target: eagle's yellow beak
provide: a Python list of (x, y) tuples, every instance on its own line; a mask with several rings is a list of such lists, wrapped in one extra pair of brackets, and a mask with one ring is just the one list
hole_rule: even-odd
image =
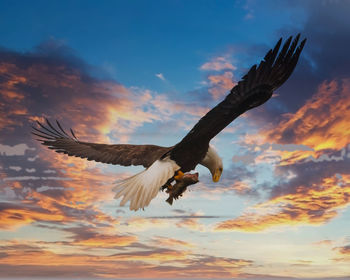
[(215, 173), (212, 175), (212, 178), (213, 182), (218, 182), (221, 176), (222, 171), (220, 169), (216, 169)]

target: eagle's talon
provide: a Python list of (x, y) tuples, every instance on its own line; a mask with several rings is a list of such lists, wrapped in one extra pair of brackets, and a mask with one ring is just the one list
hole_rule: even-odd
[(174, 179), (178, 181), (182, 179), (184, 175), (184, 173), (180, 170), (178, 170), (175, 174)]
[(166, 183), (164, 189), (166, 189), (166, 193), (170, 193), (173, 189), (174, 188), (172, 184), (171, 183), (167, 183), (167, 185)]

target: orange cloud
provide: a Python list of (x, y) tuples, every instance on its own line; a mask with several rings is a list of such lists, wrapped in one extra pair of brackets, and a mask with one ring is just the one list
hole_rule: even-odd
[(138, 239), (137, 237), (133, 236), (125, 236), (109, 235), (105, 235), (99, 234), (99, 235), (79, 241), (75, 242), (74, 245), (90, 247), (101, 248), (110, 248), (129, 245), (137, 241)]
[(320, 240), (322, 241), (314, 242), (313, 245), (318, 246), (330, 246), (334, 243), (333, 242), (332, 240)]
[[(33, 54), (29, 65), (21, 62), (23, 58), (21, 54), (13, 54), (5, 61), (0, 62), (0, 74), (2, 78), (0, 84), (0, 112), (3, 116), (0, 121), (0, 129), (6, 133), (0, 134), (4, 140), (11, 130), (11, 135), (21, 139), (29, 140), (29, 123), (36, 120), (43, 121), (45, 117), (59, 119), (65, 127), (72, 126), (80, 140), (94, 142), (110, 142), (114, 137), (126, 141), (129, 134), (142, 124), (158, 120), (163, 121), (172, 115), (181, 112), (189, 112), (189, 116), (202, 116), (208, 109), (177, 102), (174, 106), (165, 96), (153, 94), (148, 90), (127, 89), (116, 82), (97, 79), (90, 76), (79, 66), (75, 66), (61, 58), (52, 62), (50, 57), (43, 58), (39, 55)], [(100, 210), (98, 206), (114, 198), (111, 189), (116, 178), (115, 174), (111, 174), (99, 168), (99, 165), (88, 161), (55, 153), (49, 150), (35, 142), (31, 142), (31, 146), (36, 145), (38, 152), (31, 166), (41, 173), (43, 165), (56, 172), (63, 180), (50, 179), (50, 176), (35, 174), (36, 183), (30, 185), (29, 180), (23, 182), (19, 189), (14, 186), (19, 184), (13, 177), (8, 186), (18, 194), (19, 204), (24, 203), (28, 206), (35, 207), (32, 212), (25, 207), (21, 210), (21, 215), (14, 216), (11, 209), (2, 212), (1, 227), (7, 229), (40, 221), (67, 222), (82, 220), (93, 223), (100, 222), (114, 224), (119, 223), (116, 219)], [(5, 172), (0, 174), (4, 178), (11, 176)], [(44, 186), (49, 186), (43, 191), (36, 191)]]
[[(49, 58), (31, 56), (32, 63), (28, 66), (21, 64), (21, 55), (17, 54), (17, 62), (0, 62), (0, 74), (3, 78), (0, 83), (0, 102), (0, 113), (3, 112), (0, 124), (1, 131), (9, 131), (19, 139), (28, 139), (29, 130), (23, 128), (27, 128), (30, 122), (36, 120), (43, 121), (45, 117), (58, 118), (67, 129), (67, 124), (73, 127), (79, 139), (83, 141), (98, 142), (110, 142), (111, 138), (118, 138), (126, 141), (129, 134), (146, 122), (151, 122), (155, 120), (163, 120), (172, 115), (182, 111), (190, 112), (190, 116), (203, 115), (208, 109), (197, 107), (189, 109), (187, 105), (180, 103), (173, 104), (164, 96), (152, 95), (150, 91), (130, 90), (115, 82), (96, 79), (86, 74), (84, 70), (72, 65), (66, 61), (62, 61), (51, 63)], [(67, 180), (56, 181), (48, 176), (36, 176), (35, 185), (27, 186), (28, 182), (24, 180), (24, 185), (17, 189), (21, 203), (27, 203), (31, 208), (34, 203), (38, 210), (29, 211), (21, 209), (22, 215), (14, 216), (10, 209), (3, 212), (1, 227), (7, 229), (44, 220), (59, 222), (83, 220), (94, 223), (101, 222), (113, 224), (118, 224), (117, 220), (99, 209), (99, 205), (113, 199), (111, 189), (116, 178), (115, 174), (108, 173), (99, 168), (98, 164), (52, 152), (35, 142), (31, 142), (38, 148), (38, 157), (31, 167), (41, 166), (36, 170), (41, 173), (43, 164), (57, 173), (62, 178)], [(15, 189), (16, 181), (13, 177), (9, 188)], [(47, 190), (37, 192), (43, 185), (48, 186)], [(2, 177), (7, 178), (6, 173), (0, 173)], [(144, 110), (145, 103), (148, 109)]]
[(231, 189), (238, 193), (238, 194), (242, 194), (241, 195), (249, 193), (252, 189), (250, 185), (246, 182), (242, 181), (236, 181), (233, 185), (228, 188)]
[(349, 126), (350, 110), (348, 110), (350, 103), (350, 79), (344, 79), (342, 80), (335, 80), (328, 82), (323, 82), (319, 87), (317, 92), (296, 113), (285, 115), (286, 119), (270, 130), (262, 131), (262, 135), (266, 138), (264, 141), (285, 144), (291, 143), (310, 147), (313, 150), (307, 151), (279, 151), (281, 159), (280, 165), (288, 165), (305, 159), (309, 157), (318, 158), (329, 150), (334, 150), (338, 151), (347, 146), (350, 142), (350, 133)]
[(62, 213), (54, 211), (46, 211), (45, 209), (41, 209), (37, 207), (31, 207), (30, 205), (17, 207), (17, 206), (9, 204), (7, 209), (3, 209), (0, 213), (0, 229), (12, 230), (16, 228), (36, 221), (57, 222), (66, 222), (73, 219), (68, 218)]
[[(4, 229), (10, 229), (40, 221), (55, 222), (60, 223), (65, 222), (82, 221), (84, 220), (90, 223), (107, 223), (114, 225), (119, 223), (117, 219), (105, 213), (99, 209), (99, 204), (113, 199), (112, 189), (115, 175), (103, 172), (93, 163), (79, 159), (62, 155), (41, 149), (39, 155), (42, 164), (59, 174), (54, 176), (44, 175), (33, 177), (38, 179), (33, 186), (29, 188), (26, 179), (20, 182), (16, 181), (9, 181), (9, 188), (15, 193), (20, 194), (15, 204), (3, 204), (0, 214), (1, 219), (0, 227)], [(50, 185), (58, 187), (48, 187), (42, 191), (39, 191), (39, 185)], [(55, 180), (56, 177), (63, 180)]]
[(164, 237), (158, 236), (154, 238), (153, 237), (153, 242), (159, 246), (164, 247), (179, 247), (177, 246), (186, 247), (194, 247), (194, 244), (184, 241), (177, 239)]
[[(68, 62), (50, 63), (50, 58), (43, 59), (39, 56), (33, 56), (30, 68), (20, 64), (22, 58), (19, 53), (17, 63), (4, 61), (0, 63), (0, 76), (3, 78), (0, 83), (0, 112), (2, 116), (0, 123), (0, 129), (13, 130), (21, 126), (26, 128), (29, 120), (34, 120), (41, 117), (56, 118), (61, 120), (62, 124), (72, 126), (80, 138), (91, 141), (111, 142), (111, 138), (126, 140), (126, 136), (133, 132), (136, 128), (147, 122), (157, 121), (163, 121), (167, 114), (164, 107), (150, 107), (157, 103), (157, 96), (152, 96), (149, 91), (131, 90), (116, 82), (96, 79), (86, 74), (84, 70), (77, 67), (72, 67)], [(168, 106), (173, 111), (177, 109), (172, 106)]]
[(45, 159), (49, 164), (50, 168), (57, 170), (65, 170), (64, 176), (71, 180), (63, 181), (59, 184), (65, 189), (63, 195), (50, 197), (45, 193), (33, 192), (31, 196), (41, 202), (37, 204), (44, 208), (49, 209), (61, 208), (65, 210), (66, 215), (70, 215), (79, 220), (85, 216), (90, 222), (105, 222), (115, 224), (119, 223), (115, 218), (105, 213), (99, 209), (99, 204), (113, 199), (113, 194), (111, 190), (114, 182), (116, 178), (114, 174), (107, 173), (96, 167), (96, 164), (78, 158), (74, 158), (50, 152), (46, 153), (42, 150), (41, 154), (41, 159)]
[(178, 222), (176, 224), (177, 227), (183, 228), (187, 228), (194, 231), (203, 231), (204, 229), (204, 228), (203, 224), (199, 223), (197, 218), (187, 218), (186, 219), (182, 219)]
[(200, 68), (201, 70), (212, 71), (218, 71), (230, 69), (231, 70), (236, 70), (236, 67), (231, 64), (227, 57), (220, 56), (214, 58), (209, 62), (204, 63)]
[(152, 261), (150, 262), (156, 261), (160, 262), (173, 261), (177, 261), (186, 260), (188, 256), (188, 252), (182, 250), (182, 251), (177, 250), (165, 249), (156, 249), (154, 250), (126, 253), (117, 254), (113, 255), (113, 259), (116, 260), (120, 260), (135, 261), (139, 260), (146, 261)]
[(212, 96), (216, 100), (226, 95), (227, 93), (235, 84), (233, 81), (234, 76), (232, 71), (236, 70), (236, 67), (232, 65), (228, 57), (219, 56), (204, 64), (200, 68), (201, 70), (210, 71), (220, 71), (220, 74), (212, 74), (207, 77), (208, 81), (204, 83), (209, 85), (208, 91)]
[(215, 100), (220, 98), (227, 94), (227, 91), (231, 89), (235, 84), (233, 81), (233, 73), (231, 72), (224, 72), (223, 74), (219, 75), (212, 75), (208, 76), (208, 78), (210, 85), (209, 92)]
[(303, 186), (299, 186), (296, 192), (276, 197), (266, 202), (255, 205), (255, 212), (248, 212), (234, 219), (228, 220), (217, 224), (215, 228), (218, 231), (233, 230), (249, 232), (255, 232), (262, 231), (275, 226), (286, 226), (310, 224), (311, 225), (319, 225), (327, 222), (338, 214), (338, 210), (347, 206), (350, 204), (350, 175), (342, 174), (342, 180), (335, 176), (330, 178), (324, 178), (321, 185)]
[[(69, 241), (65, 242), (70, 246), (77, 247), (81, 247), (84, 249), (115, 249), (121, 247), (125, 247), (130, 245), (138, 241), (138, 237), (133, 235), (126, 234), (122, 234), (118, 233), (113, 225), (104, 224), (97, 227), (94, 225), (89, 225), (86, 223), (83, 225), (62, 228), (61, 230), (72, 234), (72, 235), (68, 237)], [(49, 244), (51, 242), (46, 242)]]
[(342, 246), (333, 248), (333, 250), (337, 252), (338, 257), (334, 258), (333, 260), (336, 262), (343, 262), (347, 264), (347, 266), (350, 261), (350, 245), (345, 245), (347, 246)]
[[(23, 101), (25, 99), (25, 95), (23, 91), (19, 89), (18, 84), (27, 82), (25, 76), (12, 74), (12, 73), (16, 68), (15, 64), (5, 63), (0, 63), (0, 77), (2, 77), (4, 81), (0, 83), (0, 102), (0, 113), (2, 117), (0, 119), (0, 130), (6, 127), (10, 127), (16, 124), (16, 122), (13, 116), (18, 115), (24, 115), (27, 113), (27, 109)], [(11, 109), (10, 111), (7, 104), (11, 104)]]
[(149, 230), (155, 230), (168, 228), (173, 227), (174, 223), (173, 221), (169, 219), (153, 218), (147, 218), (139, 216), (131, 216), (133, 217), (128, 217), (124, 220), (119, 223), (121, 224), (117, 227), (123, 231), (140, 232), (141, 232)]
[[(88, 76), (83, 69), (70, 65), (69, 61), (50, 62), (50, 58), (31, 56), (32, 63), (28, 66), (21, 63), (21, 55), (17, 54), (16, 63), (5, 61), (0, 62), (0, 74), (2, 78), (0, 84), (0, 112), (2, 116), (0, 125), (2, 140), (6, 140), (7, 131), (11, 131), (11, 135), (26, 142), (30, 139), (28, 126), (31, 121), (38, 120), (43, 121), (43, 117), (53, 117), (64, 120), (63, 123), (72, 125), (77, 133), (77, 136), (92, 142), (109, 142), (110, 135), (114, 134), (117, 138), (129, 133), (142, 123), (152, 121), (158, 115), (151, 113), (143, 112), (142, 94), (138, 96), (116, 82), (99, 80)], [(23, 207), (19, 209), (8, 208), (1, 212), (1, 218), (0, 226), (5, 230), (39, 221), (68, 222), (85, 220), (92, 223), (105, 222), (112, 224), (119, 223), (116, 219), (100, 210), (98, 204), (113, 199), (111, 189), (116, 177), (97, 168), (95, 163), (54, 153), (35, 142), (39, 152), (39, 159), (31, 163), (31, 167), (38, 166), (35, 183), (28, 187), (28, 181), (24, 181), (20, 188), (14, 186), (20, 184), (13, 178), (7, 185), (17, 193)], [(43, 165), (55, 171), (63, 180), (58, 181), (47, 175), (40, 176)], [(42, 185), (49, 186), (47, 190), (38, 192)], [(0, 175), (6, 179), (9, 175), (3, 173)], [(30, 165), (25, 159), (22, 164)]]
[(350, 258), (350, 245), (346, 245), (348, 246), (339, 247), (335, 248), (340, 254), (349, 256)]
[[(350, 185), (350, 176), (346, 169), (348, 144), (350, 144), (350, 137), (347, 120), (350, 116), (348, 108), (350, 104), (350, 78), (322, 83), (314, 96), (309, 100), (294, 114), (288, 114), (285, 119), (272, 129), (263, 131), (258, 135), (251, 135), (245, 138), (245, 142), (251, 151), (256, 154), (255, 163), (269, 163), (276, 166), (275, 173), (281, 179), (280, 184), (273, 189), (274, 198), (254, 206), (255, 211), (247, 212), (237, 218), (222, 222), (216, 225), (216, 230), (235, 230), (253, 232), (265, 230), (274, 226), (310, 224), (315, 225), (323, 224), (337, 216), (339, 209), (349, 205)], [(318, 171), (306, 172), (304, 166)]]
[(48, 277), (54, 275), (59, 276), (72, 277), (78, 273), (80, 277), (127, 278), (133, 277), (136, 278), (175, 278), (232, 277), (241, 275), (241, 270), (252, 265), (252, 261), (248, 260), (193, 254), (188, 251), (182, 251), (158, 248), (156, 247), (151, 250), (133, 251), (125, 253), (99, 254), (80, 253), (78, 254), (56, 253), (45, 248), (41, 242), (25, 241), (4, 241), (0, 243), (0, 247), (3, 253), (0, 259), (0, 266), (2, 270), (2, 276), (20, 276), (31, 275), (32, 277), (43, 276)]

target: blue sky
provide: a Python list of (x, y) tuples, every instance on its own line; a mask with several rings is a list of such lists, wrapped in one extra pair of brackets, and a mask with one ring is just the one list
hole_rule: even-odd
[[(349, 225), (350, 211), (350, 137), (349, 133), (350, 79), (349, 1), (254, 1), (0, 1), (0, 204), (0, 278), (14, 277), (121, 278), (199, 278), (310, 279), (345, 279), (349, 277), (350, 247)], [(166, 194), (161, 192), (144, 211), (133, 212), (112, 198), (114, 182), (140, 171), (142, 167), (122, 167), (91, 162), (58, 154), (41, 146), (29, 136), (30, 127), (36, 120), (57, 119), (67, 128), (72, 127), (80, 140), (104, 143), (124, 143), (170, 145), (177, 143), (207, 111), (218, 103), (253, 64), (259, 62), (280, 37), (286, 38), (299, 33), (308, 40), (294, 73), (266, 104), (242, 115), (211, 142), (224, 160), (223, 180), (214, 185), (206, 168), (198, 167), (200, 182), (192, 187), (171, 207), (165, 202)]]
[[(302, 8), (284, 8), (282, 13), (276, 6), (281, 6), (277, 2), (251, 6), (243, 1), (220, 1), (219, 5), (214, 1), (106, 1), (103, 5), (95, 1), (37, 1), (31, 2), (24, 1), (20, 2), (9, 2), (3, 7), (1, 17), (1, 33), (4, 46), (19, 51), (30, 51), (33, 47), (54, 39), (57, 44), (62, 44), (72, 49), (87, 63), (100, 67), (115, 79), (128, 86), (143, 86), (163, 90), (175, 89), (181, 92), (192, 90), (201, 79), (198, 67), (209, 57), (224, 52), (230, 52), (233, 45), (273, 44), (278, 36), (276, 30), (292, 25), (297, 28), (306, 20)], [(153, 74), (161, 71), (171, 81), (171, 85), (161, 85)], [(275, 30), (266, 36), (265, 30)], [(7, 28), (10, 22), (12, 28)], [(256, 54), (257, 60), (260, 54)]]

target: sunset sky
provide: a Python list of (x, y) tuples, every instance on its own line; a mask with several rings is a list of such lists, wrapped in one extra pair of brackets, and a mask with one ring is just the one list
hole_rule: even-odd
[[(0, 278), (93, 279), (145, 278), (304, 279), (350, 279), (350, 1), (323, 0), (317, 1), (194, 1), (77, 1), (0, 1)], [(308, 40), (293, 75), (267, 103), (246, 113), (237, 119), (211, 142), (223, 159), (224, 169), (220, 182), (213, 184), (209, 171), (201, 166), (197, 168), (200, 182), (192, 186), (171, 206), (165, 202), (168, 194), (161, 192), (144, 211), (130, 211), (128, 205), (121, 207), (111, 191), (116, 181), (141, 171), (142, 167), (123, 167), (92, 162), (55, 153), (33, 140), (30, 131), (36, 120), (58, 120), (66, 128), (72, 127), (80, 140), (101, 143), (154, 144), (168, 146), (176, 144), (208, 110), (217, 104), (240, 79), (252, 65), (259, 62), (280, 37), (286, 38), (297, 33)]]

